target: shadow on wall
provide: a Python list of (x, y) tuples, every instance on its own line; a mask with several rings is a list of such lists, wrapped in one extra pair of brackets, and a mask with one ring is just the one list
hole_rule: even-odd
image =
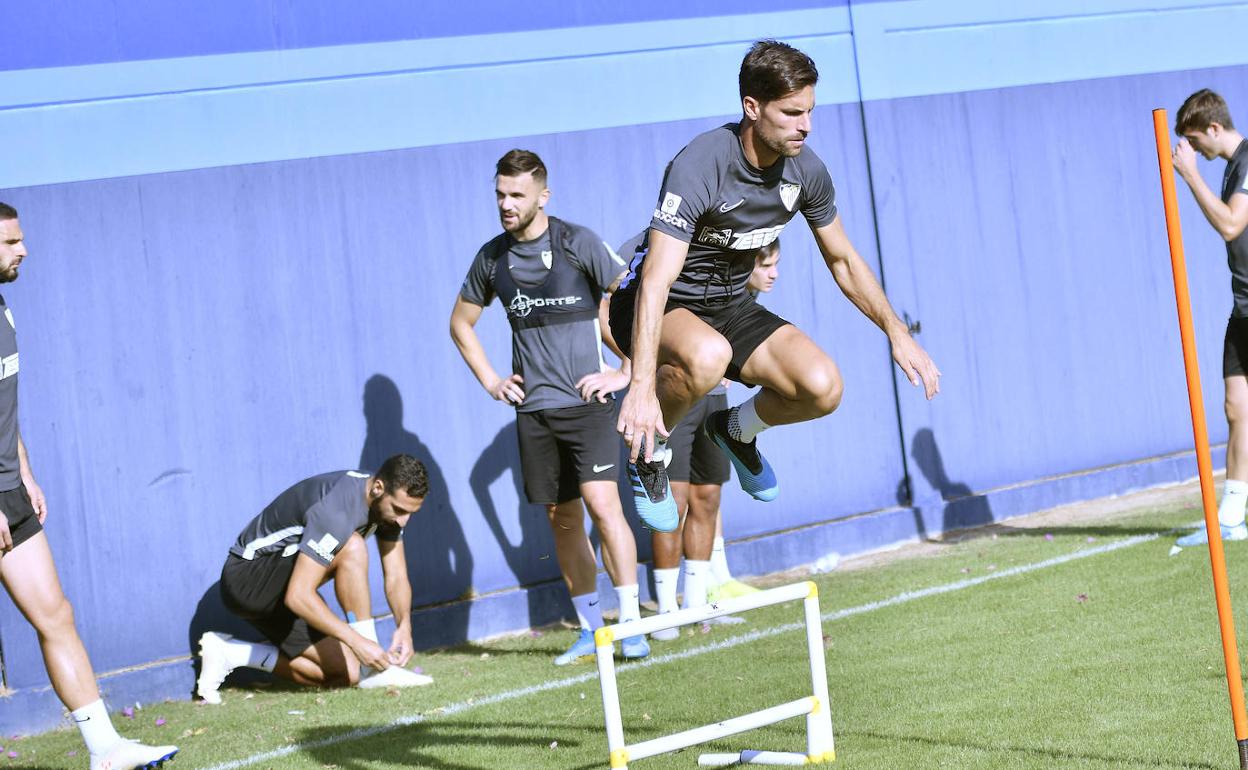
[(457, 601), (469, 596), (472, 589), (473, 559), (459, 518), (452, 506), (444, 474), (428, 448), (417, 435), (406, 430), (403, 425), (403, 404), (399, 389), (391, 379), (376, 373), (366, 382), (363, 395), (363, 408), (367, 431), (359, 462), (360, 470), (375, 472), (388, 457), (401, 453), (412, 455), (425, 465), (429, 480), (429, 491), (420, 511), (410, 519), (403, 535), (414, 606), (441, 605), (414, 616), (413, 639), (417, 648), (429, 648), (461, 643), (467, 640), (470, 608), (468, 601)]
[[(575, 617), (566, 590), (550, 591), (531, 590), (536, 584), (560, 579), (560, 572), (555, 555), (554, 540), (544, 506), (529, 504), (523, 486), (516, 424), (514, 420), (503, 427), (483, 450), (471, 471), (469, 481), (479, 508), (519, 585), (528, 588), (528, 623), (531, 628), (544, 625), (559, 617)], [(506, 517), (519, 523), (519, 542), (515, 542), (506, 529), (490, 491), (490, 485), (509, 472), (515, 489), (516, 511)]]
[[(925, 428), (916, 432), (911, 443), (911, 457), (914, 461), (914, 465), (932, 488), (938, 492), (942, 503), (942, 532), (984, 525), (992, 522), (994, 518), (990, 505), (984, 496), (975, 494), (967, 484), (951, 480), (946, 471), (940, 451), (933, 433), (929, 428)], [(916, 518), (920, 537), (926, 540), (927, 534), (922, 521)], [(902, 504), (913, 504), (913, 500), (904, 500)]]

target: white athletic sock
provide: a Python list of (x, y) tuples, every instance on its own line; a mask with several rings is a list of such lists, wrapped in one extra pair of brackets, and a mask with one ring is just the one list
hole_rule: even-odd
[(683, 605), (685, 609), (705, 606), (707, 602), (707, 585), (706, 578), (710, 571), (710, 561), (686, 559), (684, 563), (685, 575)]
[(1228, 479), (1224, 483), (1223, 495), (1219, 506), (1218, 517), (1222, 526), (1233, 527), (1245, 523), (1245, 509), (1248, 502), (1248, 482)]
[(593, 631), (604, 625), (601, 608), (600, 598), (597, 590), (589, 593), (571, 597), (581, 628)]
[(362, 636), (375, 643), (379, 644), (374, 618), (370, 617), (363, 620), (355, 620), (347, 624)]
[(667, 444), (667, 439), (663, 438), (656, 433), (655, 447), (651, 455), (651, 460), (655, 462), (661, 462), (668, 465), (667, 457), (669, 452)]
[(711, 569), (707, 582), (708, 587), (716, 587), (733, 580), (726, 558), (723, 538), (719, 536), (714, 538), (712, 552), (710, 561)]
[(71, 712), (72, 716), (91, 755), (98, 756), (106, 753), (122, 740), (111, 722), (102, 699), (97, 700)]
[(619, 621), (623, 622), (640, 619), (639, 594), (638, 584), (634, 584), (615, 587), (619, 603)]
[(756, 411), (755, 404), (757, 395), (743, 403), (730, 409), (728, 417), (728, 432), (731, 437), (741, 442), (748, 443), (752, 441), (756, 435), (771, 426), (760, 419)]
[(276, 665), (280, 653), (274, 645), (263, 643), (244, 643), (247, 648), (247, 659), (239, 665), (272, 673)]
[(677, 596), (677, 587), (680, 571), (680, 567), (675, 568), (657, 568), (653, 570), (656, 597), (658, 605), (658, 612), (663, 613), (670, 612), (678, 609)]

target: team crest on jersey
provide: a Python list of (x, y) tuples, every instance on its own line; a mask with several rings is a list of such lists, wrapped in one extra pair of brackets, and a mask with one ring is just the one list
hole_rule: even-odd
[(779, 193), (783, 203), (788, 211), (792, 212), (799, 196), (801, 188), (800, 184), (782, 183), (779, 188)]
[(546, 269), (550, 269), (552, 264), (553, 258), (553, 252), (549, 250), (543, 250), (541, 253), (541, 258), (542, 262)]
[(718, 229), (708, 226), (704, 226), (699, 234), (698, 238), (699, 242), (712, 246), (723, 247), (728, 246), (733, 233), (732, 229)]

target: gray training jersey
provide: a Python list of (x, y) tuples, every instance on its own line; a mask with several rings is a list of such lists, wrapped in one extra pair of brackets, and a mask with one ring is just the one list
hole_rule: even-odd
[(326, 567), (354, 532), (366, 538), (375, 532), (379, 540), (399, 541), (403, 531), (397, 526), (377, 526), (370, 522), (365, 492), (369, 474), (357, 471), (338, 471), (318, 475), (299, 482), (283, 492), (243, 529), (229, 553), (247, 560), (264, 555), (279, 553), (283, 557), (292, 557), (297, 553), (305, 553)]
[[(1237, 237), (1226, 243), (1228, 262), (1232, 277), (1232, 287), (1234, 302), (1232, 317), (1239, 318), (1248, 318), (1248, 228)], [(1228, 205), (1232, 197), (1237, 194), (1248, 194), (1248, 138), (1239, 144), (1225, 168), (1221, 198)]]
[[(669, 298), (683, 302), (719, 301), (743, 293), (754, 264), (754, 251), (774, 241), (798, 210), (816, 229), (836, 219), (835, 190), (825, 165), (808, 146), (794, 158), (782, 157), (766, 169), (757, 169), (746, 160), (741, 144), (738, 125), (733, 122), (697, 136), (668, 165), (650, 227), (689, 243), (689, 251), (682, 270), (670, 289)], [(631, 288), (645, 255), (624, 255), (631, 260), (626, 286)]]
[[(596, 317), (586, 320), (514, 330), (512, 338), (512, 370), (523, 377), (524, 401), (516, 407), (521, 412), (585, 405), (575, 384), (585, 375), (600, 372), (604, 364), (600, 323)], [(520, 289), (516, 297), (503, 297), (504, 309), (510, 314), (529, 310), (535, 300), (550, 300), (539, 296), (556, 258), (548, 231), (534, 241), (519, 242), (504, 232), (506, 253), (494, 259), (498, 239), (492, 239), (479, 250), (461, 288), (460, 296), (467, 302), (485, 307), (495, 299), (495, 270), (504, 260), (513, 281)], [(560, 224), (569, 248), (559, 255), (586, 276), (596, 306), (604, 289), (610, 286), (626, 267), (625, 262), (589, 229), (562, 220)]]
[(1, 295), (0, 308), (3, 312), (4, 320), (0, 320), (0, 491), (8, 491), (21, 486), (18, 453), (18, 429), (17, 412), (19, 359), (14, 317)]

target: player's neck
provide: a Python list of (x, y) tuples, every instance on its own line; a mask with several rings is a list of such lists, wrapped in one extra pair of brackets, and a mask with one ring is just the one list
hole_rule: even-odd
[(531, 223), (522, 230), (512, 234), (514, 239), (519, 242), (528, 242), (533, 241), (541, 237), (547, 230), (549, 225), (548, 216), (545, 211), (540, 209)]
[(1219, 155), (1224, 159), (1229, 160), (1231, 159), (1243, 140), (1243, 136), (1235, 129), (1228, 129), (1223, 131), (1221, 138)]
[(758, 169), (766, 169), (775, 163), (780, 157), (779, 153), (766, 146), (759, 138), (754, 129), (754, 122), (745, 117), (740, 123), (740, 140), (743, 153), (747, 162)]

